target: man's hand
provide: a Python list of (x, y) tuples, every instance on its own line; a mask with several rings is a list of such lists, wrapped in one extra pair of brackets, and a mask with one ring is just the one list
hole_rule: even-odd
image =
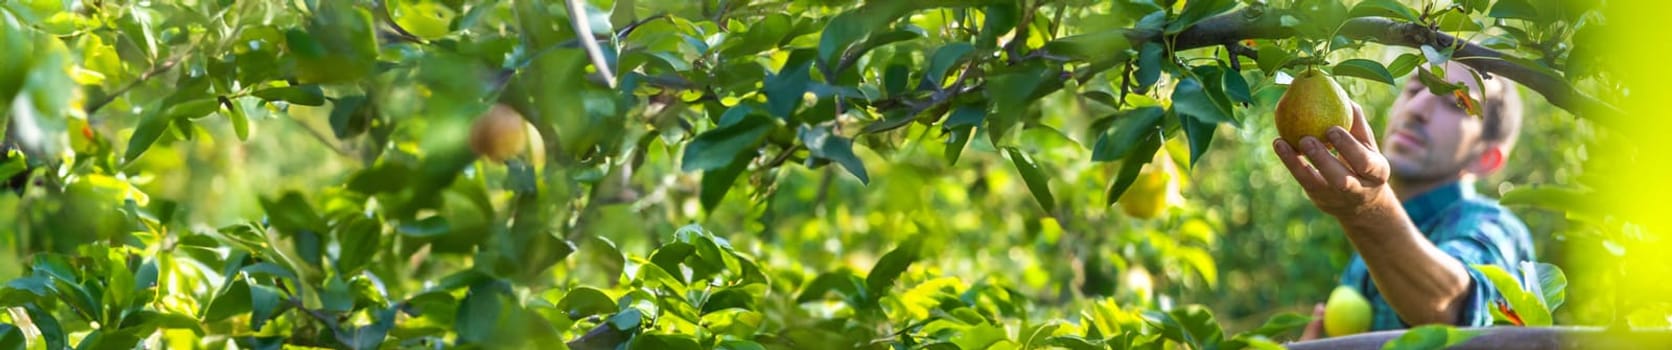
[[(1391, 171), (1388, 161), (1381, 153), (1360, 107), (1355, 103), (1353, 107), (1353, 127), (1350, 132), (1338, 126), (1332, 127), (1327, 132), (1329, 145), (1334, 145), (1337, 154), (1332, 154), (1322, 141), (1310, 136), (1303, 137), (1297, 154), (1296, 148), (1280, 138), (1274, 141), (1275, 152), (1314, 204), (1324, 212), (1345, 220), (1358, 216), (1368, 209), (1376, 209), (1378, 205), (1399, 204), (1387, 182)], [(1303, 153), (1311, 164), (1301, 159)]]

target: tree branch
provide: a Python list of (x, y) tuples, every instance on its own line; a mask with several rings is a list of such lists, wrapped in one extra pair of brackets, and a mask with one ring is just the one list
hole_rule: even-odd
[[(1437, 48), (1457, 47), (1451, 59), (1479, 71), (1503, 77), (1517, 82), (1541, 94), (1553, 105), (1604, 125), (1619, 125), (1616, 119), (1624, 114), (1621, 110), (1575, 89), (1564, 77), (1512, 63), (1516, 57), (1469, 42), (1415, 23), (1400, 22), (1378, 17), (1363, 17), (1346, 20), (1338, 33), (1350, 38), (1370, 41), (1388, 45), (1418, 48), (1426, 45)], [(1134, 48), (1151, 41), (1171, 40), (1176, 51), (1224, 45), (1248, 39), (1283, 39), (1298, 35), (1293, 29), (1282, 26), (1280, 20), (1285, 12), (1244, 8), (1206, 19), (1175, 35), (1169, 36), (1159, 30), (1136, 29), (1127, 32), (1126, 37)], [(1238, 53), (1252, 56), (1252, 53)]]

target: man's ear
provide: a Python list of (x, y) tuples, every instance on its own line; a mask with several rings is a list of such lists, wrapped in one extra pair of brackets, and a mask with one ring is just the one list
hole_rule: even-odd
[(1486, 144), (1484, 149), (1469, 171), (1479, 176), (1487, 176), (1499, 170), (1504, 166), (1506, 159), (1506, 150), (1503, 144), (1497, 143)]

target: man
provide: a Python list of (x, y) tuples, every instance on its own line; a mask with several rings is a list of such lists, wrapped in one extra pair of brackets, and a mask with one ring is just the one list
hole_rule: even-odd
[[(1521, 119), (1520, 100), (1513, 86), (1503, 78), (1486, 78), (1477, 83), (1463, 65), (1452, 63), (1445, 68), (1446, 80), (1466, 84), (1479, 105), (1481, 117), (1469, 116), (1462, 102), (1451, 94), (1435, 95), (1416, 79), (1410, 79), (1393, 106), (1382, 145), (1378, 146), (1360, 108), (1355, 104), (1352, 131), (1333, 126), (1324, 141), (1305, 136), (1299, 145), (1291, 145), (1279, 138), (1274, 143), (1275, 152), (1318, 209), (1338, 219), (1356, 253), (1340, 281), (1362, 293), (1372, 304), (1372, 330), (1402, 329), (1425, 324), (1448, 324), (1462, 326), (1486, 326), (1492, 323), (1490, 308), (1499, 295), (1487, 279), (1470, 265), (1495, 264), (1515, 274), (1521, 261), (1532, 260), (1531, 240), (1523, 223), (1497, 202), (1473, 193), (1474, 180), (1500, 170), (1514, 145)], [(1318, 305), (1303, 340), (1321, 336), (1323, 305)]]

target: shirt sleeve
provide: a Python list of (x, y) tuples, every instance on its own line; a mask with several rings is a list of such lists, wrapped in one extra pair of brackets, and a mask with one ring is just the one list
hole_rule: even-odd
[(1480, 327), (1489, 326), (1494, 322), (1490, 309), (1501, 297), (1490, 281), (1474, 265), (1497, 265), (1519, 279), (1518, 265), (1513, 262), (1521, 259), (1513, 248), (1514, 243), (1508, 228), (1493, 221), (1483, 220), (1462, 229), (1458, 234), (1437, 243), (1437, 247), (1463, 264), (1470, 278), (1470, 286), (1459, 312), (1457, 326)]

